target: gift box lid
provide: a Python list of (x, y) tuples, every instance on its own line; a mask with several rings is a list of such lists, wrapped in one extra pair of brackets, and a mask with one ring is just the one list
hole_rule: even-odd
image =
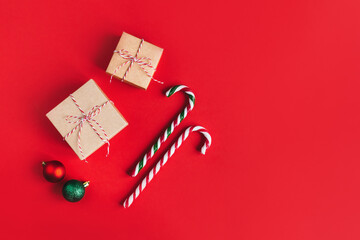
[[(152, 44), (148, 42), (136, 37), (125, 32), (124, 31), (115, 50), (118, 51), (124, 50), (128, 52), (128, 54), (139, 59), (145, 57), (150, 59), (152, 67), (143, 66), (143, 70), (140, 65), (136, 63), (132, 64), (131, 68), (124, 79), (124, 75), (128, 69), (130, 65), (129, 59), (123, 58), (119, 53), (115, 52), (114, 53), (106, 70), (107, 73), (132, 85), (145, 89), (147, 88), (151, 80), (157, 66), (163, 53), (163, 49)], [(147, 75), (145, 71), (147, 71), (150, 76)], [(118, 67), (124, 64), (121, 68)]]
[[(79, 107), (86, 113), (92, 110), (93, 107), (102, 105), (107, 102), (101, 109), (101, 111), (89, 121), (84, 121), (81, 131), (80, 142), (83, 155), (79, 149), (78, 134), (79, 136), (79, 127), (71, 135), (66, 136), (80, 123), (73, 123), (77, 118), (71, 118), (71, 124), (67, 118), (68, 116), (82, 117), (83, 115), (71, 97), (68, 97), (48, 113), (46, 115), (61, 135), (63, 137), (67, 136), (65, 140), (67, 141), (70, 146), (82, 160), (86, 158), (103, 145), (106, 143), (103, 141), (105, 138), (104, 132), (109, 140), (113, 137), (128, 125), (127, 121), (103, 92), (99, 87), (94, 80), (91, 79), (73, 93), (71, 94), (76, 101)], [(102, 136), (103, 140), (97, 135), (96, 131)]]

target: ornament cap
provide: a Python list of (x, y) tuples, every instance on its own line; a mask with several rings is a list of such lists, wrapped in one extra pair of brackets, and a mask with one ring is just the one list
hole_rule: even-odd
[(88, 187), (90, 183), (90, 181), (85, 181), (83, 184), (84, 188)]
[(46, 162), (42, 161), (41, 165), (42, 163), (42, 166), (44, 166), (46, 165)]

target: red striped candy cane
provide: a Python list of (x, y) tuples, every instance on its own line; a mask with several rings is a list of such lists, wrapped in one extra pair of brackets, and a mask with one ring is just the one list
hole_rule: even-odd
[(158, 162), (154, 168), (152, 168), (148, 174), (137, 187), (133, 193), (124, 201), (123, 206), (124, 208), (128, 208), (139, 195), (145, 188), (147, 185), (165, 164), (168, 160), (175, 152), (188, 137), (191, 132), (200, 132), (205, 138), (205, 142), (201, 149), (201, 153), (205, 156), (206, 150), (210, 147), (212, 139), (210, 135), (206, 129), (200, 126), (193, 126), (186, 129), (183, 134), (182, 133), (178, 139), (164, 155), (160, 161), (158, 161)]
[(151, 148), (143, 157), (137, 164), (131, 173), (132, 177), (136, 177), (139, 172), (146, 164), (148, 160), (152, 158), (156, 152), (161, 146), (162, 143), (165, 142), (174, 130), (187, 115), (194, 107), (195, 100), (195, 96), (191, 89), (184, 85), (179, 85), (172, 87), (166, 92), (166, 96), (169, 97), (176, 93), (181, 91), (185, 93), (187, 96), (189, 101), (187, 106), (182, 110), (177, 117), (157, 140), (151, 147)]

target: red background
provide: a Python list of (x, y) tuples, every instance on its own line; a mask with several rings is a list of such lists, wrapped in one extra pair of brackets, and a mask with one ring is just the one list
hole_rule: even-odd
[[(359, 97), (360, 1), (325, 0), (321, 1), (188, 1), (58, 1), (2, 1), (0, 7), (0, 88), (2, 138), (0, 175), (1, 187), (0, 214), (0, 234), (2, 239), (96, 239), (348, 239), (359, 239), (360, 128)], [(44, 115), (90, 78), (94, 78), (131, 124), (113, 139), (109, 157), (105, 158), (105, 146), (88, 158), (88, 164), (80, 161)], [(115, 80), (111, 85), (105, 69), (123, 30), (166, 49), (155, 76), (166, 85), (152, 83), (146, 92)], [(213, 138), (213, 145), (204, 157), (196, 150), (201, 141), (200, 135), (194, 133), (129, 209), (123, 209), (121, 203), (183, 129), (198, 123), (209, 130)], [(160, 133), (185, 105), (186, 99), (181, 93), (166, 99), (164, 91), (175, 84), (185, 84), (192, 88), (197, 96), (194, 110), (136, 179), (125, 174), (149, 147)], [(41, 160), (61, 160), (67, 168), (67, 179), (91, 180), (83, 201), (74, 204), (67, 202), (61, 196), (61, 184), (47, 183), (42, 176)]]

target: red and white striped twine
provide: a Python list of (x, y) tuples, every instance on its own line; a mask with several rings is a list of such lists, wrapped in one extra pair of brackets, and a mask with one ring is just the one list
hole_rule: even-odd
[(153, 80), (161, 84), (163, 84), (164, 83), (160, 81), (153, 78), (151, 74), (146, 70), (146, 66), (147, 67), (156, 71), (155, 67), (151, 65), (151, 58), (145, 57), (138, 58), (138, 56), (142, 47), (144, 40), (142, 38), (138, 49), (134, 57), (127, 50), (123, 49), (119, 50), (121, 51), (115, 50), (114, 53), (118, 53), (121, 57), (127, 60), (116, 68), (110, 78), (110, 84), (111, 82), (113, 77), (119, 69), (123, 67), (125, 65), (130, 62), (130, 64), (125, 73), (122, 79), (122, 81), (125, 79), (134, 63), (137, 63), (145, 73), (145, 74)]
[[(76, 116), (70, 115), (65, 118), (68, 123), (77, 124), (69, 133), (64, 136), (64, 140), (74, 133), (74, 132), (78, 130), (78, 137), (77, 142), (78, 144), (78, 148), (83, 159), (85, 159), (83, 151), (81, 144), (81, 132), (85, 121), (86, 122), (87, 122), (102, 141), (108, 145), (107, 148), (107, 155), (105, 156), (108, 156), (110, 148), (110, 144), (108, 136), (103, 128), (103, 127), (93, 118), (99, 114), (104, 106), (111, 102), (110, 100), (107, 101), (103, 104), (99, 106), (99, 105), (94, 106), (88, 113), (85, 113), (72, 95), (70, 95), (70, 96), (74, 103), (80, 111), (82, 115), (83, 116)], [(94, 122), (96, 124), (101, 131), (99, 134), (99, 132), (94, 126)], [(101, 136), (101, 132), (102, 132), (103, 136)]]

